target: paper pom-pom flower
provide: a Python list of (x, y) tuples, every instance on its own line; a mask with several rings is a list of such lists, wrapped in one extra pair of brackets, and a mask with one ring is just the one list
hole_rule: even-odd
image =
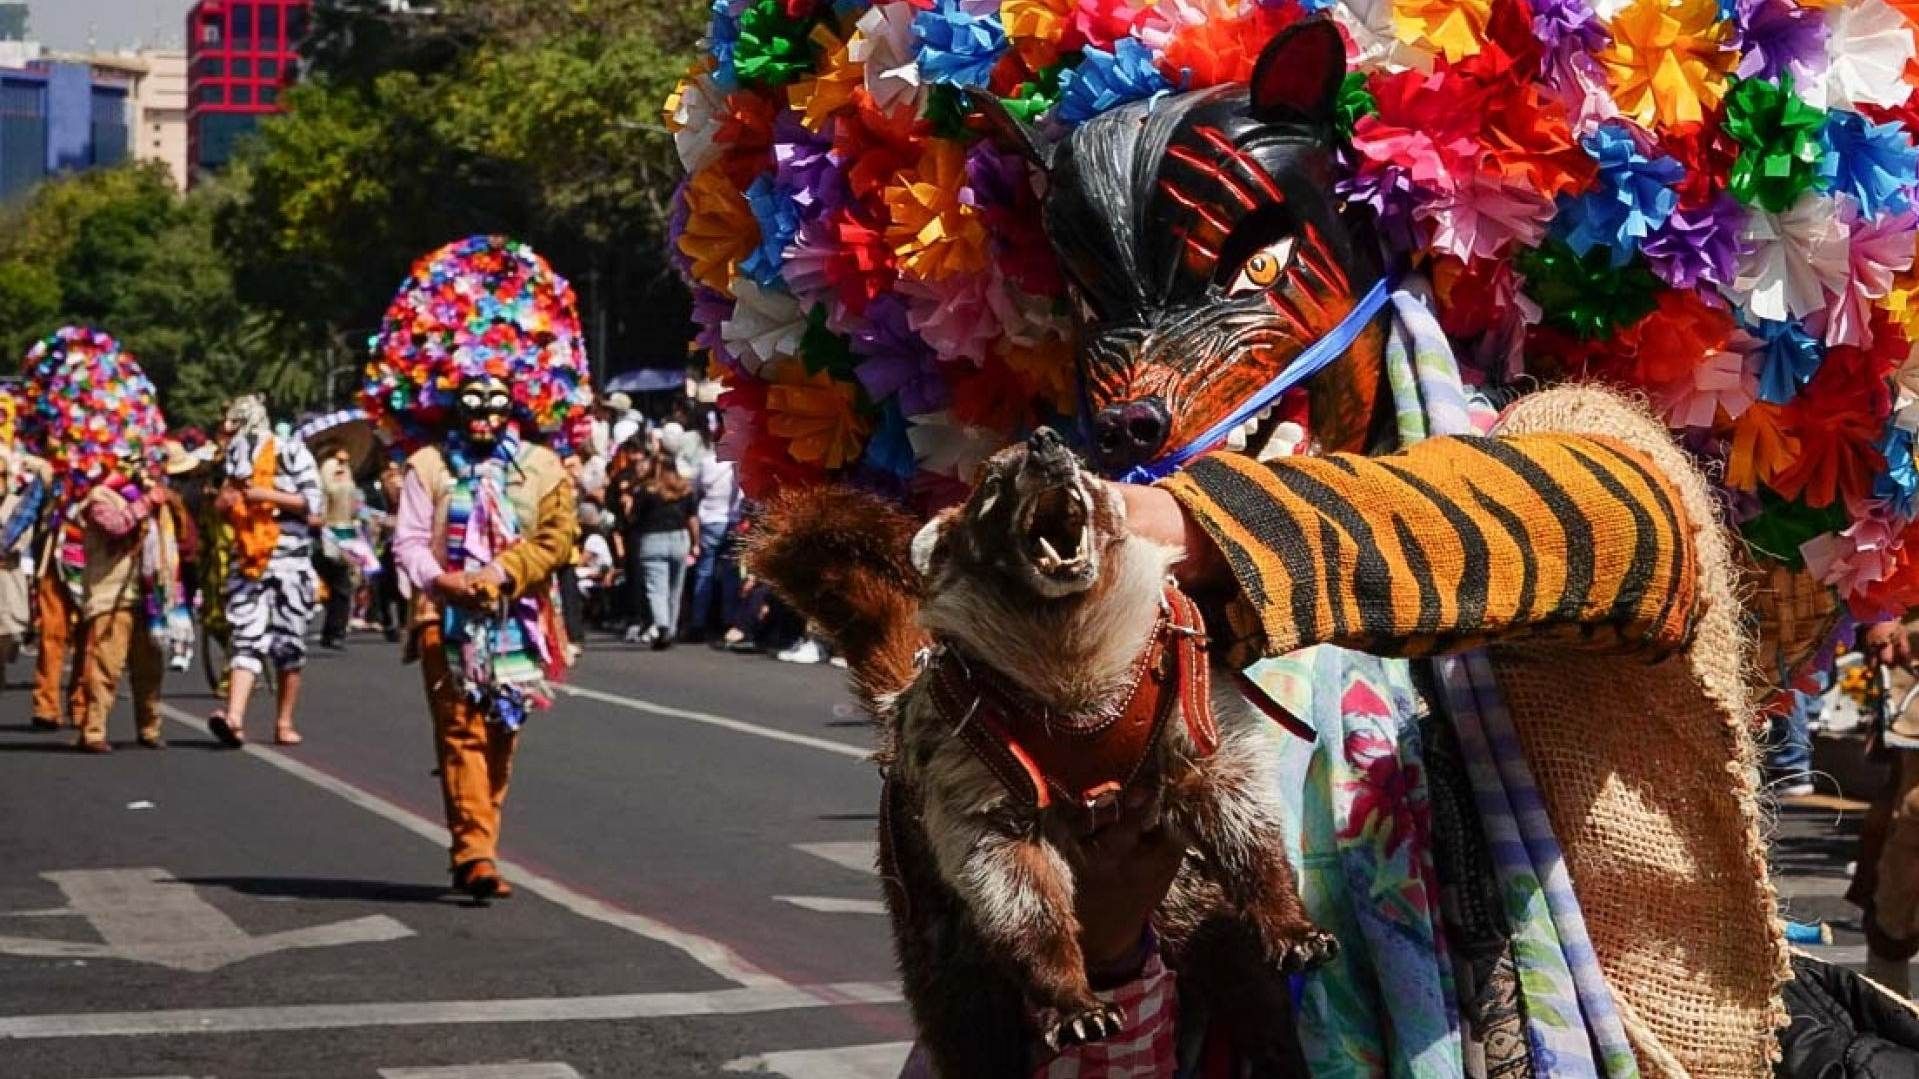
[(1778, 83), (1755, 79), (1740, 81), (1726, 101), (1725, 129), (1742, 147), (1728, 181), (1729, 190), (1743, 202), (1776, 212), (1789, 208), (1801, 195), (1823, 179), (1828, 149), (1822, 137), (1826, 118), (1822, 111), (1808, 105), (1795, 94), (1790, 76)]
[(1606, 247), (1614, 267), (1625, 266), (1643, 241), (1668, 220), (1677, 205), (1675, 186), (1684, 173), (1680, 164), (1662, 155), (1647, 156), (1625, 124), (1602, 125), (1582, 141), (1600, 168), (1598, 189), (1581, 196), (1568, 198), (1562, 212), (1563, 234), (1574, 251), (1583, 256), (1597, 246)]
[(1721, 20), (1718, 0), (1633, 0), (1609, 23), (1613, 41), (1598, 57), (1611, 77), (1614, 98), (1621, 110), (1643, 126), (1700, 123), (1723, 95), (1727, 75), (1737, 65), (1737, 53), (1728, 48), (1729, 24)]
[(1100, 113), (1130, 101), (1148, 99), (1171, 89), (1171, 85), (1155, 66), (1152, 52), (1139, 41), (1128, 38), (1116, 44), (1112, 53), (1089, 47), (1083, 52), (1081, 64), (1061, 75), (1057, 117), (1066, 124), (1080, 124)]
[(133, 480), (145, 478), (163, 459), (167, 425), (157, 403), (155, 388), (138, 363), (114, 338), (96, 329), (69, 326), (36, 343), (26, 355), (22, 366), (21, 405), (36, 444), (53, 468), (61, 499), (76, 501), (94, 486), (114, 475)]
[(587, 364), (575, 296), (569, 283), (528, 246), (501, 237), (475, 236), (448, 245), (420, 259), (398, 289), (373, 342), (360, 394), (361, 407), (404, 445), (436, 437), (452, 413), (458, 387), (463, 381), (484, 375), (502, 379), (511, 387), (515, 419), (527, 435), (558, 434), (582, 414), (590, 399)]

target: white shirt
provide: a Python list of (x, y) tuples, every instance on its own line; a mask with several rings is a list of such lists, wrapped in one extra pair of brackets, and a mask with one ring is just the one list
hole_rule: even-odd
[(597, 532), (588, 534), (583, 544), (581, 561), (575, 573), (582, 593), (589, 593), (599, 585), (599, 579), (614, 565), (611, 549), (605, 536)]

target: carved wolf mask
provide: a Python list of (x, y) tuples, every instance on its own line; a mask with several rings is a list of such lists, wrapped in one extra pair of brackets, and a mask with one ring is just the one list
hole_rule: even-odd
[[(1287, 29), (1264, 48), (1249, 86), (1215, 88), (1136, 102), (1099, 115), (1049, 147), (1020, 130), (1026, 149), (1048, 172), (1044, 225), (1066, 271), (1080, 324), (1080, 368), (1095, 455), (1103, 468), (1116, 474), (1184, 447), (1224, 422), (1345, 317), (1381, 273), (1370, 242), (1347, 226), (1334, 192), (1334, 113), (1345, 72), (1344, 45), (1332, 23), (1315, 19)], [(1342, 359), (1310, 381), (1304, 393), (1255, 418), (1228, 440), (1231, 447), (1264, 457), (1282, 420), (1307, 420), (1314, 443), (1326, 449), (1363, 450), (1379, 403), (1381, 333), (1375, 327), (1362, 334)]]

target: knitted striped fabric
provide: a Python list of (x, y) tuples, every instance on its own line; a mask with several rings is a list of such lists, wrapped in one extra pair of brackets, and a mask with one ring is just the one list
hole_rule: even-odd
[[(514, 730), (523, 722), (529, 709), (544, 704), (545, 671), (539, 657), (550, 651), (536, 637), (544, 631), (540, 602), (529, 599), (506, 602), (500, 612), (480, 614), (449, 605), (443, 616), (449, 665), (459, 674), (469, 699), (488, 708), (492, 719)], [(482, 569), (501, 551), (519, 540), (519, 524), (511, 501), (505, 497), (503, 471), (519, 458), (519, 440), (503, 438), (489, 458), (474, 464), (456, 449), (448, 452), (448, 462), (455, 479), (446, 497), (446, 535), (449, 562), (471, 573)]]
[(1429, 440), (1405, 452), (1375, 459), (1344, 455), (1291, 459), (1276, 467), (1224, 453), (1203, 458), (1163, 485), (1175, 493), (1217, 543), (1244, 592), (1226, 613), (1230, 626), (1265, 655), (1322, 642), (1413, 657), (1466, 647), (1521, 629), (1590, 640), (1595, 646), (1665, 654), (1688, 641), (1698, 601), (1690, 526), (1666, 482), (1640, 454), (1610, 439), (1541, 435), (1505, 440), (1470, 436)]

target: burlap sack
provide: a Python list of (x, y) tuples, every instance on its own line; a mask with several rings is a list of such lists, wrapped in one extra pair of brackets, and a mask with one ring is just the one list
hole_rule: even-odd
[(1492, 662), (1566, 857), (1592, 940), (1646, 1075), (1754, 1079), (1769, 1075), (1777, 1028), (1787, 1021), (1778, 990), (1791, 971), (1762, 840), (1747, 642), (1729, 536), (1718, 521), (1705, 479), (1646, 411), (1605, 390), (1564, 386), (1523, 399), (1503, 416), (1500, 434), (1558, 431), (1611, 435), (1647, 453), (1676, 483), (1700, 539), (1702, 592), (1711, 598), (1690, 651), (1657, 663), (1533, 647), (1495, 648)]

